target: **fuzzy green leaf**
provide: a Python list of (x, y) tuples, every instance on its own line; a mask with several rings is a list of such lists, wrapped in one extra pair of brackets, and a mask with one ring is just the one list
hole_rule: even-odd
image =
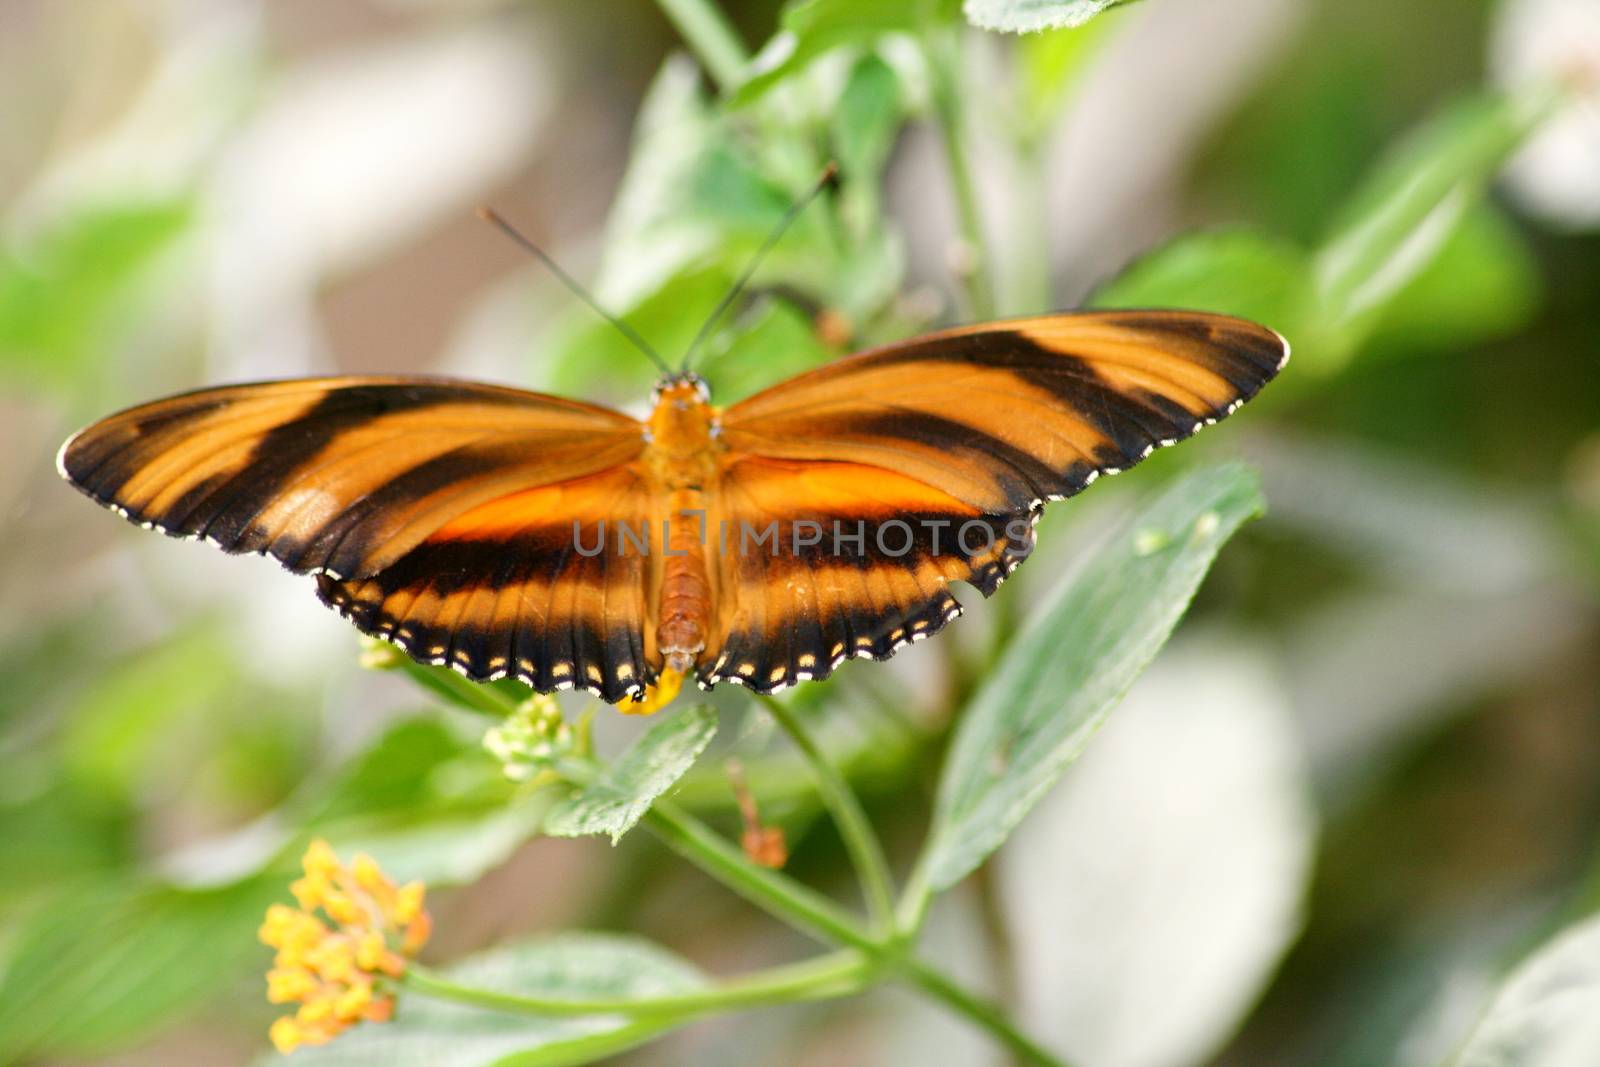
[(545, 794), (517, 800), (497, 809), (435, 815), (414, 824), (339, 832), (328, 837), (341, 854), (368, 853), (399, 882), (419, 880), (435, 886), (471, 884), (504, 861), (522, 845), (540, 832), (551, 799)]
[[(711, 105), (700, 88), (698, 68), (678, 56), (664, 63), (644, 101), (635, 129), (629, 166), (606, 227), (605, 251), (594, 290), (604, 305), (633, 319), (633, 308), (688, 271), (719, 265), (737, 275), (805, 187), (775, 174), (769, 160), (760, 159)], [(799, 217), (766, 263), (757, 282), (772, 278), (817, 284), (828, 281), (832, 242), (822, 215), (811, 211)], [(634, 323), (669, 359), (681, 354), (638, 322)], [(691, 334), (699, 321), (679, 309)], [(815, 179), (808, 165), (801, 180), (807, 183)]]
[(902, 122), (901, 88), (895, 71), (877, 55), (867, 55), (855, 64), (841, 94), (831, 126), (833, 146), (845, 181), (876, 186)]
[(400, 881), (421, 880), (434, 886), (470, 883), (507, 858), (521, 844), (538, 833), (551, 798), (546, 795), (519, 796), (483, 750), (473, 730), (457, 730), (436, 714), (398, 723), (344, 769), (281, 852), (278, 862), (293, 862), (309, 834), (327, 838), (342, 856), (365, 851)]
[(170, 770), (159, 770), (160, 754), (171, 742), (175, 726), (188, 717), (209, 712), (240, 681), (231, 670), (226, 645), (213, 627), (199, 627), (143, 649), (107, 670), (92, 684), (63, 733), (64, 772), (83, 795), (104, 803), (129, 800), (154, 774), (170, 775)]
[(915, 32), (937, 12), (937, 0), (801, 0), (785, 7), (779, 30), (753, 59), (746, 80), (730, 98), (735, 106), (750, 102), (778, 85), (822, 55), (844, 45), (869, 43), (886, 34)]
[[(606, 227), (605, 250), (594, 288), (602, 303), (628, 321), (670, 364), (680, 360), (708, 313), (719, 303), (805, 187), (773, 176), (777, 168), (738, 137), (705, 96), (697, 66), (678, 55), (665, 62), (640, 108), (628, 170)], [(541, 369), (555, 368), (544, 383), (555, 390), (620, 401), (634, 396), (654, 380), (654, 369), (619, 332), (584, 308), (574, 308), (566, 324), (539, 357)], [(839, 280), (839, 252), (825, 213), (819, 209), (803, 213), (764, 259), (750, 291), (781, 284), (822, 300)], [(808, 163), (802, 172), (808, 184), (815, 176)]]
[(50, 232), (23, 253), (0, 244), (0, 373), (66, 389), (85, 390), (83, 380), (98, 377), (98, 368), (115, 348), (105, 340), (110, 323), (138, 315), (139, 309), (128, 295), (157, 259), (183, 235), (192, 218), (191, 204), (181, 200), (124, 204), (83, 213)]
[(1485, 201), (1468, 211), (1429, 265), (1391, 298), (1375, 325), (1374, 341), (1388, 349), (1461, 351), (1488, 338), (1510, 335), (1524, 326), (1537, 308), (1541, 286), (1538, 266), (1526, 239), (1508, 217)]
[(1306, 255), (1296, 247), (1247, 229), (1186, 234), (1141, 258), (1094, 295), (1091, 302), (1096, 307), (1183, 307), (1235, 315), (1258, 321), (1282, 333), (1300, 348), (1300, 336), (1311, 314), (1313, 298), (1309, 265)]
[(1021, 127), (1025, 136), (1037, 140), (1045, 135), (1071, 96), (1069, 90), (1077, 84), (1111, 38), (1109, 30), (1117, 25), (1116, 20), (1097, 20), (1073, 32), (1051, 32), (1028, 35), (1017, 42), (1016, 52), (1021, 93), (1019, 98)]
[(1377, 167), (1356, 194), (1315, 261), (1315, 274), (1326, 317), (1348, 331), (1364, 330), (1387, 302), (1432, 263), (1463, 217), (1510, 154), (1548, 113), (1552, 102), (1546, 93), (1482, 96), (1460, 102), (1426, 124)]
[(365, 750), (348, 760), (302, 822), (307, 829), (322, 835), (342, 822), (385, 816), (408, 824), (438, 805), (432, 782), (443, 766), (477, 750), (463, 733), (453, 730), (435, 714), (400, 720), (373, 741)]
[(1460, 1051), (1449, 1061), (1450, 1067), (1575, 1067), (1600, 1061), (1600, 918), (1593, 918), (1569, 928), (1544, 946), (1511, 974)]
[(965, 0), (963, 11), (970, 23), (980, 28), (1000, 32), (1023, 33), (1079, 27), (1109, 9), (1127, 3), (1132, 0)]
[[(598, 320), (584, 308), (570, 314), (568, 328), (559, 330), (557, 339), (540, 358), (551, 368), (549, 385), (557, 392), (603, 398), (619, 403), (639, 398), (660, 375), (620, 332), (602, 320)], [(637, 301), (622, 306), (624, 318), (670, 362), (676, 362), (684, 353), (700, 325), (733, 283), (734, 274), (721, 266), (688, 270), (670, 277)]]
[[(670, 1022), (630, 1020), (617, 1014), (559, 1019), (507, 1013), (406, 995), (390, 1024), (360, 1026), (328, 1045), (296, 1051), (293, 1062), (299, 1067), (546, 1067), (591, 1062), (640, 1043), (671, 1027)], [(498, 949), (471, 958), (446, 971), (451, 980), (471, 987), (552, 999), (616, 999), (685, 993), (705, 988), (704, 978), (684, 961), (660, 948), (640, 940), (596, 934), (566, 934)], [(257, 1061), (264, 1067), (275, 1067), (285, 1061), (275, 1055)]]
[(709, 705), (697, 705), (655, 725), (623, 753), (599, 778), (550, 812), (545, 821), (544, 831), (551, 836), (573, 837), (594, 834), (609, 834), (614, 844), (643, 817), (651, 803), (673, 786), (692, 765), (716, 733), (717, 715)]
[(1165, 491), (1083, 567), (1067, 577), (998, 664), (961, 717), (939, 791), (932, 831), (920, 873), (931, 890), (947, 889), (983, 862), (1003, 841), (1078, 754), (1172, 632), (1223, 544), (1246, 521), (1264, 508), (1255, 474), (1238, 465), (1226, 465), (1194, 471)]
[(703, 348), (695, 370), (714, 385), (713, 399), (719, 404), (729, 404), (826, 361), (830, 353), (818, 338), (811, 320), (799, 309), (787, 301), (776, 299), (761, 303), (734, 330), (715, 334), (712, 342)]
[(258, 877), (224, 888), (193, 890), (126, 880), (107, 881), (61, 895), (14, 930), (0, 990), (0, 1062), (97, 1055), (128, 1044), (204, 1004), (262, 951), (252, 935), (266, 905), (283, 891), (273, 880)]

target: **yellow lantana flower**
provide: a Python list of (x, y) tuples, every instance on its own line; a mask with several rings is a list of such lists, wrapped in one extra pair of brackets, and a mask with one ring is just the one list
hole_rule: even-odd
[(277, 952), (267, 979), (267, 998), (274, 1004), (299, 1004), (295, 1013), (275, 1020), (268, 1034), (280, 1052), (288, 1053), (303, 1045), (322, 1045), (358, 1022), (381, 1022), (393, 1017), (395, 983), (431, 933), (431, 919), (425, 908), (425, 888), (419, 881), (398, 887), (369, 856), (357, 855), (346, 868), (325, 840), (313, 840), (302, 859), (304, 875), (290, 886), (298, 907), (275, 903), (268, 910), (258, 937)]

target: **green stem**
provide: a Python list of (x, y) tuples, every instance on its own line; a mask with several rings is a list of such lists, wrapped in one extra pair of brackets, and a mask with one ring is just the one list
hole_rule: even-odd
[[(1002, 1045), (1035, 1067), (1067, 1067), (1018, 1031), (996, 1006), (964, 989), (938, 970), (908, 955), (897, 933), (881, 939), (868, 931), (833, 902), (782, 873), (756, 866), (742, 851), (698, 819), (665, 800), (658, 800), (645, 814), (645, 825), (687, 860), (769, 914), (821, 939), (859, 951), (847, 955), (861, 959), (862, 973), (849, 979), (866, 985), (878, 969), (893, 974), (990, 1033)], [(788, 985), (793, 997), (831, 995), (829, 981), (845, 982), (845, 955), (836, 954), (813, 963), (825, 971), (838, 963), (838, 974), (806, 974), (804, 965), (796, 965), (775, 981)], [(754, 992), (735, 993), (753, 999), (745, 1003), (770, 1003), (772, 975), (757, 976)], [(574, 781), (586, 781), (595, 774), (587, 761), (565, 760), (560, 770)], [(621, 1037), (643, 1040), (654, 1032), (648, 1019)], [(926, 910), (926, 881), (916, 880), (916, 891), (907, 891), (907, 902), (921, 901)], [(794, 993), (794, 982), (800, 982), (802, 992)]]
[(823, 940), (861, 949), (876, 956), (882, 953), (882, 946), (832, 901), (783, 874), (756, 866), (736, 847), (696, 819), (667, 802), (659, 801), (645, 815), (645, 824), (676, 851), (742, 897), (775, 916)]
[(891, 876), (883, 849), (857, 798), (838, 768), (828, 760), (815, 738), (792, 710), (771, 696), (758, 695), (759, 700), (805, 758), (815, 778), (819, 796), (831, 814), (856, 870), (875, 930), (881, 934), (894, 930), (894, 903)]
[(519, 702), (489, 684), (475, 683), (448, 669), (433, 667), (418, 663), (400, 653), (402, 660), (399, 667), (422, 687), (442, 697), (453, 705), (476, 713), (489, 715), (497, 719), (504, 719), (516, 710)]
[(928, 964), (903, 954), (903, 943), (897, 939), (887, 943), (875, 939), (829, 901), (783, 875), (755, 866), (739, 851), (700, 822), (659, 800), (646, 816), (646, 824), (679, 853), (733, 891), (782, 920), (822, 938), (854, 947), (888, 972), (970, 1020), (1027, 1063), (1042, 1067), (1069, 1067), (1019, 1032), (998, 1007), (971, 993)]
[(969, 164), (961, 77), (960, 30), (935, 30), (926, 47), (932, 79), (932, 103), (944, 148), (965, 250), (971, 257), (963, 273), (969, 314), (977, 320), (991, 319), (995, 312), (994, 288), (976, 187)]
[(1023, 140), (1017, 146), (1017, 163), (1020, 187), (1017, 192), (1024, 209), (1013, 211), (1017, 224), (1013, 233), (1015, 274), (1007, 298), (999, 309), (1002, 315), (1038, 314), (1054, 310), (1054, 303), (1048, 225), (1049, 210), (1048, 173), (1046, 146), (1040, 140)]
[(924, 866), (919, 862), (913, 869), (902, 892), (897, 911), (897, 924), (901, 937), (909, 943), (914, 943), (923, 926), (932, 901), (933, 891), (926, 878)]
[(530, 996), (463, 985), (429, 969), (412, 965), (403, 980), (409, 990), (434, 998), (499, 1011), (547, 1017), (563, 1017), (617, 1014), (638, 1018), (675, 1019), (751, 1007), (843, 996), (864, 989), (875, 969), (869, 958), (858, 952), (844, 950), (798, 963), (764, 970), (705, 989), (690, 992), (638, 998), (557, 998)]
[(714, 0), (658, 0), (659, 6), (678, 30), (722, 92), (728, 92), (743, 82), (748, 62), (746, 50)]
[(1019, 979), (1015, 940), (1004, 907), (993, 864), (982, 864), (972, 875), (978, 914), (991, 959), (991, 964), (995, 977), (995, 994), (1000, 1003), (1015, 1004), (1020, 998), (1021, 988)]
[(1050, 1053), (1018, 1030), (998, 1006), (967, 991), (941, 972), (914, 958), (907, 958), (901, 963), (900, 976), (902, 980), (963, 1015), (987, 1031), (1024, 1062), (1039, 1067), (1069, 1067), (1067, 1061)]

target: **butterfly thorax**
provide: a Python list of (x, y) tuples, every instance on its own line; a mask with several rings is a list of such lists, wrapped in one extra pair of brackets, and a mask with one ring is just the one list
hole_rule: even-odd
[(669, 669), (687, 671), (706, 647), (714, 602), (711, 573), (706, 558), (708, 502), (714, 498), (722, 446), (719, 437), (720, 411), (709, 404), (705, 386), (699, 379), (690, 377), (665, 381), (657, 390), (656, 403), (648, 421), (645, 467), (659, 490), (655, 497), (664, 503), (661, 522), (665, 537), (660, 558), (656, 636), (657, 648)]
[(652, 471), (667, 488), (688, 487), (703, 483), (713, 476), (721, 447), (719, 431), (720, 410), (711, 406), (703, 383), (697, 378), (667, 380), (657, 389), (654, 407), (648, 419), (646, 459)]

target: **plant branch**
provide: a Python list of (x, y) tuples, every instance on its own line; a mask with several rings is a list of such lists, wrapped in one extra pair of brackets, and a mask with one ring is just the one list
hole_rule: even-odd
[(783, 874), (756, 866), (736, 847), (701, 822), (668, 802), (658, 801), (646, 814), (644, 823), (668, 845), (737, 894), (792, 925), (823, 940), (860, 949), (874, 955), (882, 955), (883, 947), (832, 901)]
[[(619, 1038), (644, 1040), (675, 1020), (739, 1007), (838, 996), (866, 987), (880, 974), (891, 975), (970, 1020), (1023, 1061), (1036, 1067), (1068, 1067), (1019, 1031), (995, 1004), (970, 992), (936, 968), (906, 953), (906, 931), (915, 931), (930, 897), (926, 882), (915, 876), (903, 902), (917, 922), (870, 932), (834, 902), (788, 876), (754, 864), (738, 847), (672, 803), (658, 799), (645, 814), (644, 824), (673, 849), (735, 893), (797, 929), (847, 950), (801, 963), (757, 973), (710, 990), (637, 1000), (578, 1000), (526, 997), (462, 986), (421, 967), (409, 972), (406, 984), (420, 993), (494, 1009), (550, 1015), (626, 1014), (636, 1019)], [(846, 838), (877, 856), (875, 866), (882, 863), (881, 850), (853, 794), (810, 735), (785, 707), (773, 701), (768, 707), (817, 772), (821, 789)], [(586, 759), (565, 759), (555, 769), (574, 784), (592, 780), (597, 768)], [(887, 868), (878, 867), (887, 897)]]
[(942, 972), (913, 957), (902, 960), (899, 970), (900, 979), (958, 1012), (987, 1031), (1024, 1062), (1039, 1067), (1070, 1067), (1067, 1061), (1050, 1053), (1018, 1030), (998, 1006), (966, 990)]
[(982, 864), (972, 875), (979, 918), (988, 947), (995, 976), (996, 994), (1001, 1003), (1016, 1004), (1021, 991), (1015, 941), (1001, 897), (994, 864)]
[(897, 909), (897, 921), (901, 936), (913, 944), (925, 921), (932, 902), (933, 890), (927, 878), (925, 864), (920, 860), (912, 869), (906, 884), (903, 888)]
[(1038, 314), (1054, 310), (1054, 304), (1048, 223), (1050, 202), (1048, 180), (1049, 175), (1046, 146), (1034, 141), (1023, 141), (1016, 146), (1016, 162), (1018, 173), (1016, 196), (1022, 203), (1010, 211), (1016, 222), (1011, 238), (1014, 249), (1014, 277), (998, 310), (1001, 315)]
[(434, 668), (416, 662), (395, 649), (399, 667), (421, 687), (443, 698), (453, 705), (462, 709), (503, 719), (517, 710), (519, 702), (491, 685), (473, 682), (451, 670)]
[(961, 77), (960, 30), (933, 30), (925, 45), (929, 58), (933, 110), (939, 127), (956, 204), (964, 251), (970, 260), (961, 264), (969, 313), (976, 320), (992, 319), (995, 312), (994, 287), (975, 182), (970, 168)]
[(836, 766), (828, 760), (817, 741), (792, 710), (771, 696), (757, 695), (759, 700), (807, 761), (815, 778), (819, 796), (831, 814), (855, 868), (876, 933), (884, 934), (894, 930), (894, 905), (892, 879), (882, 846), (853, 791)]
[(658, 5), (678, 30), (722, 92), (728, 92), (743, 82), (748, 61), (746, 50), (714, 0), (658, 0)]
[(859, 951), (841, 951), (798, 963), (771, 968), (692, 992), (637, 998), (554, 998), (530, 996), (464, 985), (424, 967), (412, 965), (403, 978), (406, 988), (429, 997), (499, 1011), (548, 1017), (563, 1017), (617, 1014), (638, 1018), (677, 1019), (737, 1009), (843, 996), (861, 990), (870, 980), (876, 966)]
[(688, 814), (682, 813), (669, 803), (658, 801), (646, 816), (646, 824), (678, 852), (739, 895), (781, 919), (820, 938), (859, 949), (873, 963), (970, 1020), (1027, 1063), (1040, 1067), (1069, 1067), (1065, 1062), (1052, 1056), (1018, 1030), (998, 1007), (970, 992), (932, 966), (903, 953), (899, 939), (884, 942), (873, 937), (828, 900), (784, 875), (755, 866), (735, 847)]

